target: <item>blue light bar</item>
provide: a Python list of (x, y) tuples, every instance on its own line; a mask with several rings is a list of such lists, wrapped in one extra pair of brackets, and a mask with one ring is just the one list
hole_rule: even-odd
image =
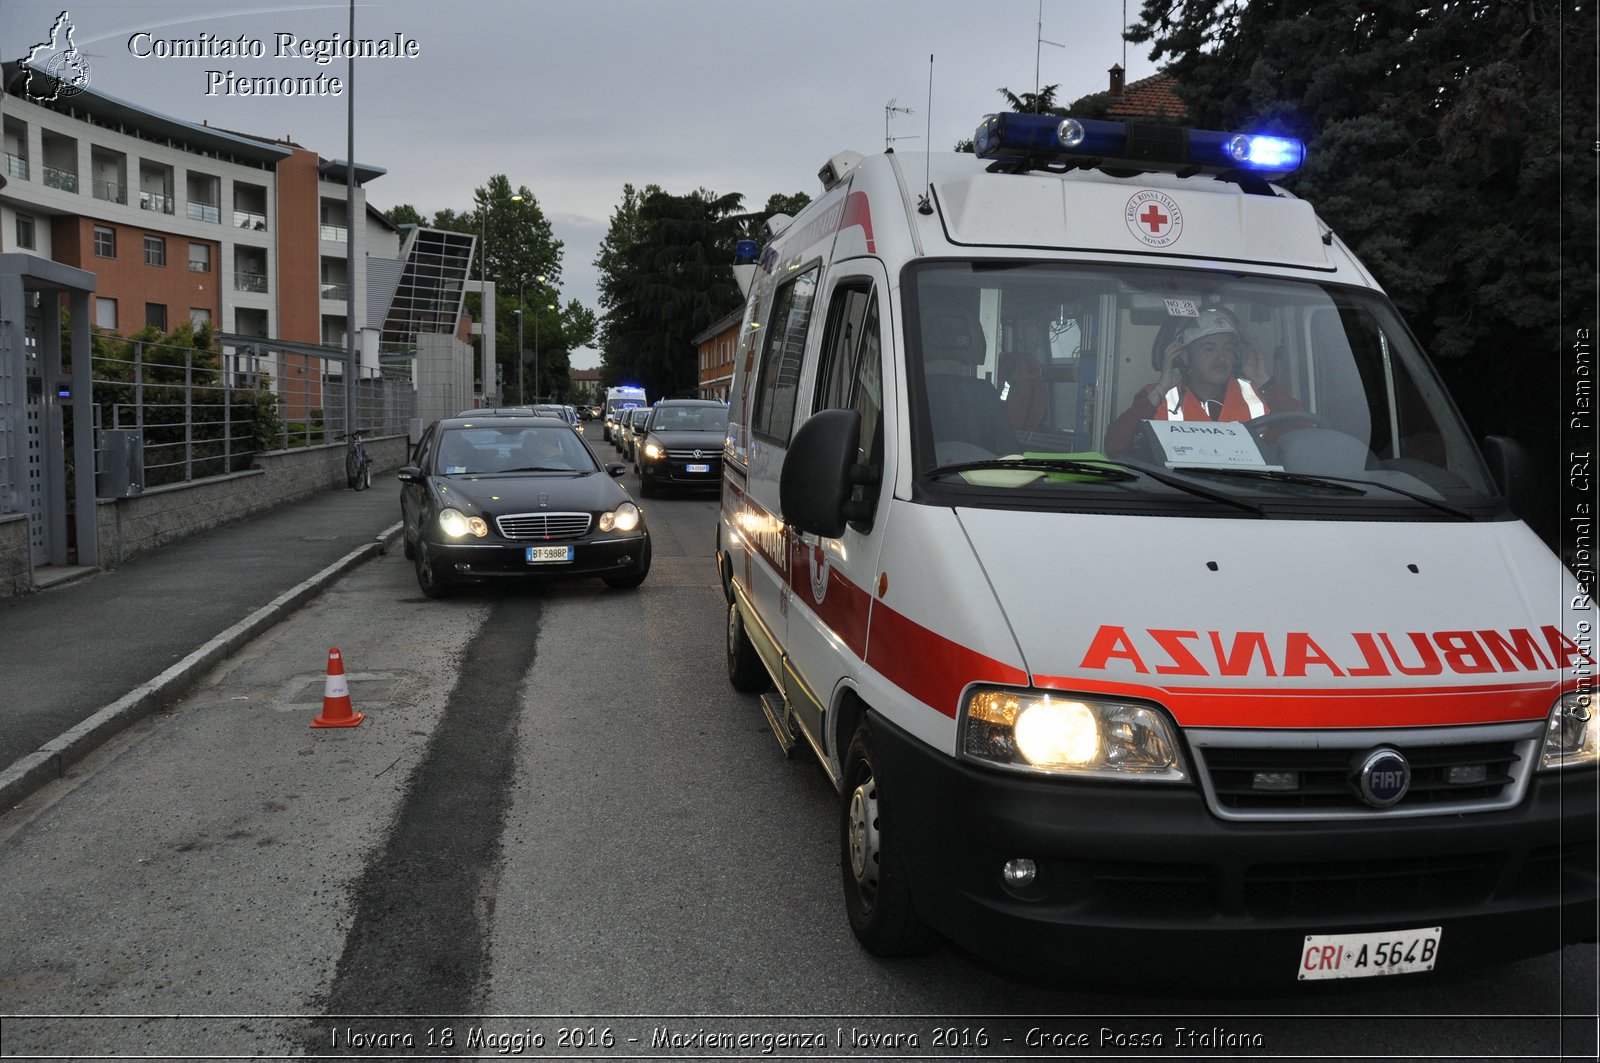
[(1304, 143), (1290, 138), (1045, 115), (1007, 113), (987, 115), (974, 134), (974, 151), (980, 157), (1021, 161), (1078, 161), (1106, 168), (1170, 172), (1249, 173), (1266, 178), (1292, 173), (1305, 162)]
[(758, 261), (760, 249), (756, 240), (742, 239), (736, 242), (734, 265), (752, 264)]

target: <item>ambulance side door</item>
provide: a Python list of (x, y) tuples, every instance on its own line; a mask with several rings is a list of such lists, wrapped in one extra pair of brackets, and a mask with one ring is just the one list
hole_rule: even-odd
[(797, 717), (818, 750), (826, 754), (824, 718), (841, 681), (856, 674), (864, 660), (869, 611), (877, 575), (881, 536), (877, 532), (888, 507), (883, 496), (893, 482), (891, 454), (886, 454), (884, 404), (885, 357), (890, 339), (887, 278), (880, 263), (864, 259), (837, 266), (838, 278), (830, 287), (815, 380), (811, 387), (811, 411), (836, 408), (855, 409), (861, 414), (861, 437), (856, 461), (877, 471), (875, 482), (855, 488), (856, 497), (870, 505), (870, 518), (852, 521), (838, 539), (790, 531), (791, 602), (789, 611), (786, 692)]
[[(779, 496), (779, 474), (800, 411), (801, 381), (814, 304), (822, 268), (818, 261), (786, 278), (776, 289), (755, 368), (754, 389), (748, 412), (750, 439), (744, 502), (747, 569), (743, 576), (758, 618), (782, 653), (785, 643), (790, 592), (788, 535), (783, 526)], [(769, 668), (784, 681), (780, 662), (768, 660)], [(764, 640), (756, 637), (753, 641), (760, 652)]]

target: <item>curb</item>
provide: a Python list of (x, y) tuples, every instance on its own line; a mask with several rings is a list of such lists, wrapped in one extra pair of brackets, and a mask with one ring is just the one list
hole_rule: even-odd
[(0, 815), (41, 787), (64, 776), (67, 769), (117, 733), (150, 714), (186, 690), (215, 663), (275, 625), (346, 572), (369, 559), (386, 554), (391, 543), (399, 534), (403, 524), (397, 523), (382, 531), (372, 542), (355, 549), (243, 619), (156, 676), (31, 753), (0, 770)]

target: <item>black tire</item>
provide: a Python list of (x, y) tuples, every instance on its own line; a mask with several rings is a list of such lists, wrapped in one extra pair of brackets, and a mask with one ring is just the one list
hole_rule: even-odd
[(653, 498), (657, 496), (658, 492), (657, 486), (653, 480), (641, 477), (640, 492), (641, 497), (648, 498)]
[(729, 602), (726, 627), (726, 656), (728, 681), (735, 690), (746, 693), (762, 693), (771, 687), (771, 678), (749, 638), (736, 604)]
[(456, 590), (454, 581), (438, 572), (425, 538), (417, 542), (415, 553), (415, 570), (419, 587), (427, 597), (437, 599), (448, 597)]
[(650, 542), (646, 540), (643, 554), (641, 559), (634, 569), (625, 574), (617, 575), (609, 575), (602, 577), (604, 583), (609, 587), (616, 589), (633, 589), (638, 587), (646, 580), (651, 564), (651, 551)]
[(855, 733), (844, 761), (844, 785), (840, 811), (840, 835), (842, 879), (848, 917), (854, 935), (869, 952), (880, 957), (922, 956), (938, 946), (939, 937), (916, 915), (895, 831), (894, 807), (884, 783), (867, 724), (863, 724)]

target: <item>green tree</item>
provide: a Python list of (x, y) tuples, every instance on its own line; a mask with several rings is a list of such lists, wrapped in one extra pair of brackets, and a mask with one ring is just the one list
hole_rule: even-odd
[(1477, 433), (1515, 435), (1536, 450), (1551, 500), (1558, 487), (1558, 423), (1551, 415), (1551, 396), (1574, 393), (1561, 379), (1576, 366), (1564, 353), (1579, 327), (1593, 327), (1595, 311), (1595, 0), (1463, 0), (1409, 3), (1392, 0), (1333, 0), (1312, 6), (1267, 0), (1147, 0), (1128, 40), (1152, 44), (1151, 59), (1168, 59), (1195, 126), (1282, 132), (1308, 141), (1308, 163), (1286, 186), (1309, 201), (1370, 268), (1419, 332)]
[(409, 224), (423, 226), (429, 225), (426, 219), (412, 204), (399, 204), (384, 212), (386, 219), (392, 224), (398, 226)]
[(627, 243), (614, 243), (616, 273), (603, 283), (608, 289), (606, 333), (610, 341), (604, 355), (603, 378), (608, 384), (624, 379), (641, 384), (652, 395), (692, 395), (698, 383), (693, 336), (736, 307), (741, 300), (731, 269), (734, 246), (738, 238), (738, 210), (743, 196), (736, 193), (720, 196), (703, 188), (683, 197), (655, 191), (636, 201)]
[(1064, 115), (1069, 113), (1056, 105), (1056, 95), (1059, 88), (1057, 83), (1040, 88), (1036, 93), (1015, 94), (1003, 86), (997, 90), (1008, 103), (1012, 111), (1020, 113), (1047, 114), (1055, 114)]
[[(559, 300), (559, 284), (564, 244), (555, 238), (550, 224), (532, 191), (526, 185), (513, 189), (505, 175), (499, 173), (474, 190), (472, 210), (441, 209), (434, 214), (432, 227), (479, 236), (483, 243), (471, 274), (476, 280), (480, 272), (496, 286), (496, 363), (502, 381), (515, 382), (518, 374), (516, 338), (519, 280), (525, 314), (529, 315), (524, 326), (524, 343), (532, 351), (533, 312)], [(540, 309), (539, 335), (542, 364), (547, 331), (552, 338), (563, 334), (561, 326), (545, 316), (551, 312)], [(473, 291), (466, 296), (466, 313), (481, 320), (481, 297)]]
[(621, 201), (615, 209), (595, 260), (599, 276), (599, 294), (600, 312), (599, 337), (602, 354), (601, 376), (603, 385), (615, 385), (625, 382), (636, 359), (635, 353), (626, 347), (627, 337), (638, 333), (644, 325), (637, 319), (644, 309), (629, 297), (633, 279), (631, 264), (636, 246), (644, 239), (645, 229), (640, 216), (640, 201), (663, 191), (658, 185), (649, 184), (640, 192), (631, 184), (624, 184)]

